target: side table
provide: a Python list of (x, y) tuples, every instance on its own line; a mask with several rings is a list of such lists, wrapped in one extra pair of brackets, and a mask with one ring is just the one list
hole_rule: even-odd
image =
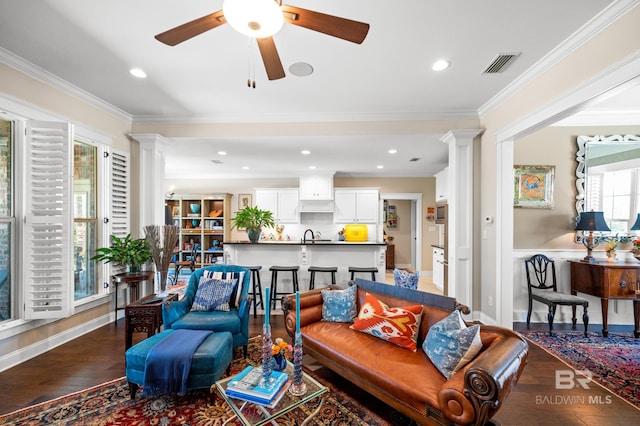
[(132, 346), (132, 334), (135, 332), (146, 332), (149, 337), (160, 331), (162, 323), (162, 305), (169, 301), (178, 300), (178, 294), (173, 293), (163, 297), (159, 297), (154, 294), (149, 295), (130, 304), (125, 307), (125, 350)]
[(122, 273), (114, 275), (112, 277), (115, 289), (115, 307), (116, 323), (117, 325), (118, 297), (118, 285), (122, 283), (126, 284), (129, 289), (129, 301), (135, 301), (139, 299), (139, 289), (138, 287), (139, 283), (148, 280), (153, 280), (155, 273), (152, 271), (140, 271), (142, 272), (128, 273)]

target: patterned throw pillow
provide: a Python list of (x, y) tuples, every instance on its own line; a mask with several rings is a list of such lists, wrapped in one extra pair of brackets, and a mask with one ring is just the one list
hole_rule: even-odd
[(356, 299), (357, 289), (357, 285), (353, 285), (348, 288), (343, 290), (321, 290), (323, 300), (322, 311), (322, 318), (324, 321), (335, 322), (353, 322), (353, 321), (357, 314), (357, 304)]
[(429, 358), (443, 375), (448, 379), (456, 372), (462, 368), (476, 356), (482, 348), (482, 344), (480, 336), (480, 326), (478, 325), (467, 327), (462, 318), (459, 311), (456, 310), (448, 316), (431, 327), (423, 343), (422, 348)]
[(422, 312), (422, 305), (417, 305), (401, 307), (390, 307), (367, 292), (364, 301), (355, 321), (350, 327), (355, 330), (370, 334), (415, 352), (417, 348), (417, 338)]
[(395, 286), (417, 290), (418, 288), (419, 274), (419, 270), (413, 274), (403, 270), (395, 269), (393, 270)]
[(232, 294), (230, 298), (230, 308), (235, 308), (239, 307), (241, 295), (243, 290), (242, 286), (244, 281), (244, 272), (233, 272), (213, 271), (207, 270), (203, 272), (202, 277), (211, 278), (224, 281), (232, 281), (238, 285), (234, 287)]
[(224, 281), (211, 278), (201, 277), (194, 299), (191, 309), (191, 311), (204, 311), (208, 312), (215, 311), (230, 311), (229, 302), (233, 290), (236, 285), (235, 280), (229, 281)]

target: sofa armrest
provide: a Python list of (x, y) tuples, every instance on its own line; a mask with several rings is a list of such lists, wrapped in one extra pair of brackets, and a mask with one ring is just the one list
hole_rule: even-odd
[(190, 311), (190, 305), (187, 300), (181, 300), (179, 301), (170, 301), (162, 305), (162, 313), (163, 325), (165, 329), (171, 329), (172, 324), (177, 320), (184, 315)]
[[(330, 287), (302, 292), (300, 294), (300, 327), (322, 320), (322, 306), (323, 302), (321, 290), (334, 289), (331, 285)], [(284, 312), (284, 318), (286, 331), (292, 338), (295, 336), (296, 324), (296, 301), (295, 294), (282, 297), (282, 308)]]
[[(456, 423), (468, 424), (470, 419), (474, 419), (472, 424), (483, 425), (487, 422), (510, 393), (517, 382), (526, 364), (528, 353), (528, 344), (519, 334), (507, 329), (490, 326), (482, 326), (480, 330), (496, 335), (495, 340), (464, 368), (455, 374), (444, 384), (439, 393), (438, 398), (440, 407), (448, 407), (448, 411), (443, 413), (446, 417)], [(473, 406), (473, 417), (469, 417), (465, 405), (469, 402)]]

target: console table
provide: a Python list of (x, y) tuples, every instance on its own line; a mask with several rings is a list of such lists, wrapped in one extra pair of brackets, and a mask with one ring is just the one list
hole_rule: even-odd
[(148, 338), (160, 330), (162, 323), (162, 305), (169, 301), (178, 300), (178, 294), (172, 293), (164, 297), (160, 297), (153, 294), (147, 296), (130, 304), (125, 307), (125, 348), (128, 349), (132, 346), (132, 334), (135, 332), (146, 332)]
[(579, 292), (601, 298), (603, 325), (602, 335), (608, 337), (608, 299), (627, 299), (633, 301), (634, 321), (634, 338), (640, 337), (640, 263), (632, 262), (615, 262), (599, 261), (590, 263), (576, 260), (570, 260), (571, 274), (571, 294)]

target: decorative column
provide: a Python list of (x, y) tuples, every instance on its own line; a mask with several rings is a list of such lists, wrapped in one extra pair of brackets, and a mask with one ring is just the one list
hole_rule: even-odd
[(128, 136), (140, 144), (138, 163), (139, 173), (138, 200), (139, 204), (138, 231), (141, 235), (144, 227), (151, 225), (163, 225), (165, 220), (164, 213), (164, 204), (165, 150), (166, 146), (174, 142), (158, 134), (132, 134)]
[(483, 131), (479, 129), (450, 131), (440, 139), (449, 146), (448, 189), (448, 237), (447, 245), (448, 275), (446, 279), (448, 286), (447, 295), (455, 298), (461, 303), (470, 307), (473, 313), (473, 264), (472, 260), (474, 240), (474, 231), (473, 227), (474, 209), (473, 197), (474, 191), (474, 162), (473, 139)]

